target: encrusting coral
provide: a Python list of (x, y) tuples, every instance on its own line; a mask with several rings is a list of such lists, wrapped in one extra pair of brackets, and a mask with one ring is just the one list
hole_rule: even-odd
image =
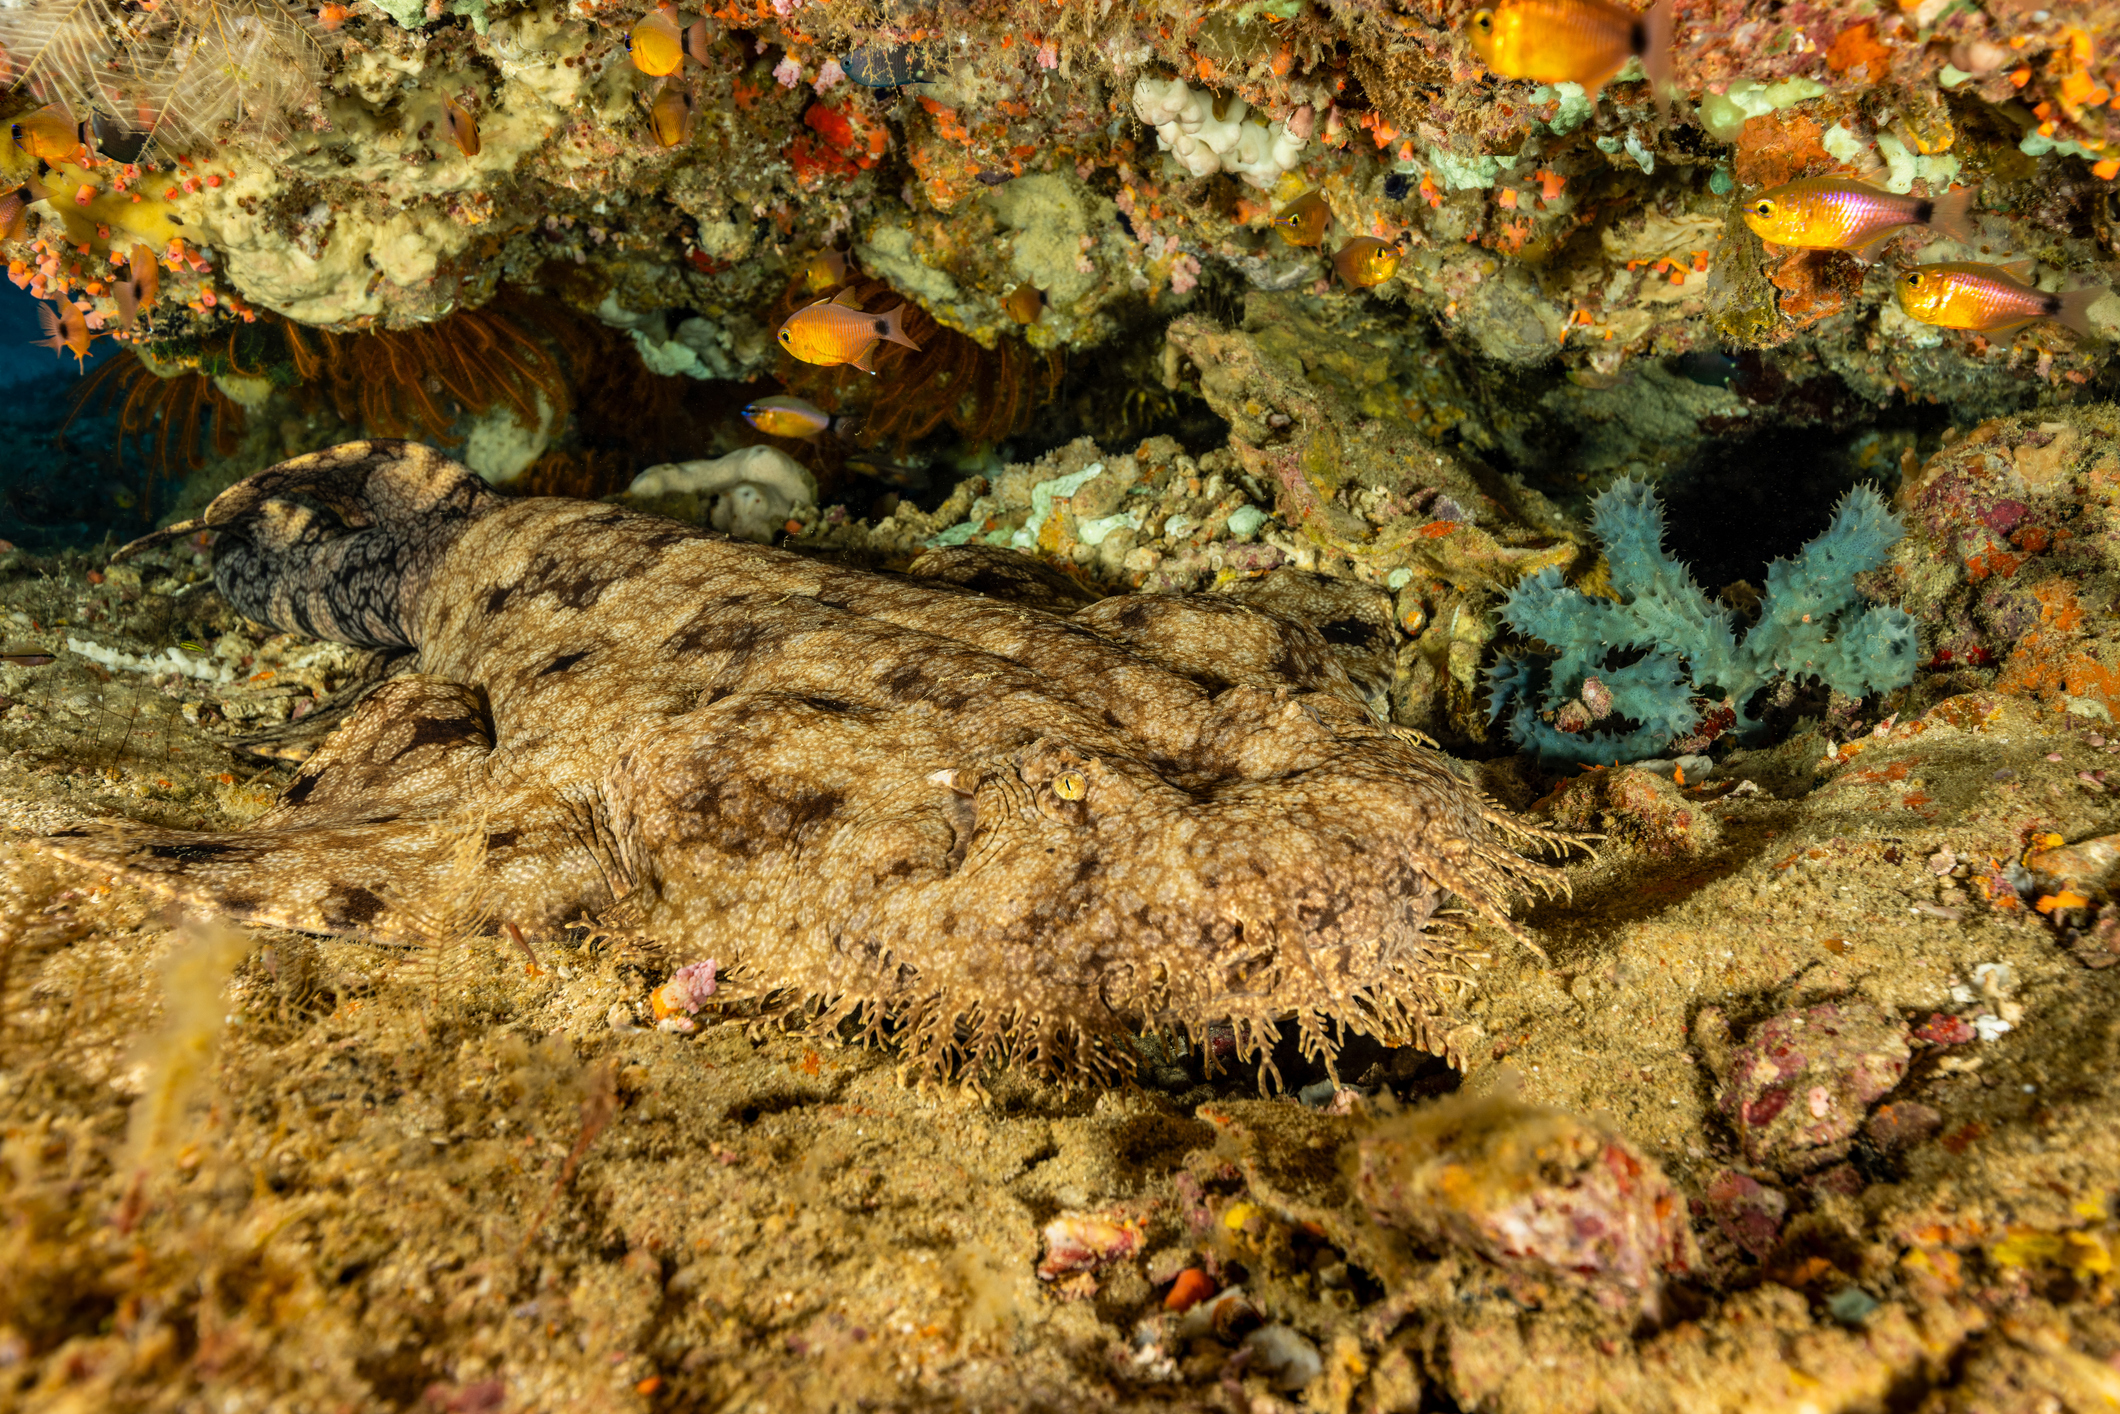
[(415, 444), (365, 441), (294, 460), (225, 491), (202, 517), (153, 538), (218, 530), (215, 583), (239, 613), (346, 643), (417, 647), (415, 669), (377, 689), (302, 769), (273, 810), (240, 833), (72, 830), (51, 842), (63, 852), (252, 922), (397, 940), (463, 882), (453, 838), (483, 820), (480, 896), (495, 922), (536, 938), (627, 906), (673, 953), (717, 958), (724, 992), (900, 1041), (911, 1064), (939, 1073), (1011, 1058), (1059, 1078), (1112, 1078), (1135, 1066), (1127, 1029), (1234, 1027), (1238, 1054), (1261, 1060), (1290, 1023), (1305, 1054), (1331, 1056), (1334, 1025), (1454, 1056), (1466, 957), (1439, 916), (1447, 894), (1502, 930), (1510, 893), (1561, 881), (1511, 846), (1559, 841), (1516, 820), (1370, 713), (1316, 629), (1217, 597), (1127, 596), (1063, 614), (958, 587), (1003, 552), (970, 546), (934, 553), (901, 579), (845, 569), (596, 503), (499, 497), (467, 470)]
[(1855, 576), (1880, 567), (1904, 531), (1872, 488), (1856, 487), (1843, 498), (1828, 529), (1793, 558), (1771, 564), (1759, 620), (1740, 642), (1733, 633), (1734, 611), (1716, 607), (1663, 547), (1663, 513), (1649, 486), (1622, 480), (1594, 501), (1594, 528), (1605, 548), (1612, 598), (1593, 597), (1563, 584), (1559, 569), (1548, 568), (1517, 583), (1500, 612), (1515, 631), (1552, 649), (1552, 656), (1504, 656), (1490, 672), (1491, 718), (1507, 718), (1511, 740), (1549, 761), (1610, 764), (1653, 757), (1703, 724), (1695, 695), (1721, 695), (1720, 713), (1740, 738), (1755, 736), (1763, 725), (1754, 696), (1777, 679), (1816, 677), (1850, 698), (1900, 688), (1913, 680), (1917, 648), (1914, 620), (1895, 607), (1859, 605)]

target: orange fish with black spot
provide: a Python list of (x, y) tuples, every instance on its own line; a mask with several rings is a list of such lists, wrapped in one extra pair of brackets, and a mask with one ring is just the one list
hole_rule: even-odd
[(695, 110), (688, 95), (675, 88), (665, 88), (655, 98), (650, 109), (650, 124), (652, 133), (659, 146), (667, 149), (681, 146), (690, 140), (694, 130)]
[(676, 73), (682, 66), (685, 56), (685, 36), (676, 22), (675, 7), (665, 4), (651, 11), (632, 28), (629, 39), (632, 61), (638, 70), (651, 76), (660, 77)]
[(2094, 335), (2087, 311), (2106, 290), (2102, 285), (2058, 293), (2039, 290), (2027, 281), (2032, 269), (2028, 261), (2007, 267), (1972, 262), (1951, 262), (1917, 266), (1903, 272), (1895, 283), (1895, 296), (1907, 317), (1934, 326), (1985, 333), (2006, 333), (2040, 320), (2051, 320), (2087, 337)]
[(878, 315), (864, 312), (854, 291), (849, 288), (828, 299), (818, 301), (792, 314), (778, 330), (779, 343), (799, 360), (819, 366), (850, 365), (865, 372), (874, 372), (869, 363), (880, 343), (886, 341), (917, 351), (920, 347), (902, 331), (903, 303)]
[(1747, 201), (1740, 211), (1746, 223), (1762, 240), (1784, 247), (1846, 250), (1867, 263), (1875, 260), (1885, 244), (1897, 234), (1914, 227), (1925, 227), (1953, 240), (1972, 241), (1971, 213), (1975, 190), (1962, 187), (1933, 198), (1894, 194), (1850, 178), (1812, 177), (1777, 186)]
[(803, 270), (805, 286), (813, 293), (833, 289), (847, 283), (850, 265), (844, 253), (832, 248), (825, 248), (814, 253), (804, 263)]
[(90, 145), (91, 135), (88, 124), (74, 120), (64, 108), (51, 106), (21, 116), (11, 123), (11, 137), (18, 148), (53, 165), (73, 161), (85, 155)]
[(159, 283), (159, 269), (151, 248), (135, 242), (130, 253), (128, 274), (130, 278), (114, 282), (113, 293), (119, 310), (119, 328), (127, 330), (134, 328), (140, 309), (152, 307), (158, 295)]
[(1321, 195), (1314, 190), (1304, 194), (1274, 215), (1271, 225), (1288, 245), (1299, 247), (1314, 247), (1319, 245), (1333, 214)]
[(72, 353), (84, 366), (91, 339), (84, 314), (70, 302), (61, 301), (48, 304), (40, 303), (38, 309), (39, 318), (45, 337), (37, 342), (38, 346), (51, 348), (58, 354)]
[(1042, 316), (1046, 303), (1045, 293), (1033, 284), (1023, 283), (1014, 287), (1003, 302), (1004, 309), (1016, 323), (1023, 325), (1036, 324)]
[(442, 99), (451, 140), (466, 158), (476, 157), (482, 151), (482, 141), (476, 120), (470, 112), (447, 94)]
[(1633, 58), (1638, 58), (1660, 106), (1670, 79), (1674, 0), (1660, 0), (1644, 13), (1604, 0), (1505, 0), (1474, 12), (1469, 22), (1470, 43), (1484, 64), (1499, 76), (1550, 84), (1579, 83), (1594, 102), (1600, 90)]
[(1368, 288), (1379, 284), (1394, 275), (1401, 261), (1401, 250), (1395, 245), (1374, 237), (1359, 237), (1342, 246), (1333, 257), (1334, 269), (1348, 285), (1355, 288)]
[(32, 198), (25, 187), (18, 187), (0, 198), (0, 239), (19, 240), (27, 235), (28, 207)]

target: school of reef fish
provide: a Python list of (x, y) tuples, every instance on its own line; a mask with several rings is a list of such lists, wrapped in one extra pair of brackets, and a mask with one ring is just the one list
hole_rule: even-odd
[[(2118, 1409), (2120, 822), (2104, 762), (2120, 738), (2120, 5), (2098, 0), (656, 0), (23, 0), (0, 10), (0, 253), (68, 390), (25, 431), (0, 507), (0, 1263), (0, 1405), (137, 1408), (180, 1388), (309, 1407), (1126, 1408), (1988, 1414)], [(68, 1050), (65, 954), (188, 909), (150, 1039)], [(419, 1004), (358, 971), (343, 940), (412, 957)], [(212, 1056), (245, 1056), (254, 1089), (205, 1101)], [(36, 1046), (88, 1079), (38, 1079)]]

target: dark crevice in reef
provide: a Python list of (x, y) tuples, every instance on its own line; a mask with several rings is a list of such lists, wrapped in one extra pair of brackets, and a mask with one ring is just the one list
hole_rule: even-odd
[(1899, 484), (1898, 447), (1934, 448), (1948, 419), (1943, 409), (1900, 404), (1883, 410), (1879, 419), (1853, 432), (1828, 427), (1774, 426), (1704, 442), (1659, 484), (1666, 511), (1666, 546), (1711, 592), (1742, 579), (1763, 588), (1768, 565), (1776, 558), (1790, 556), (1825, 529), (1840, 498), (1856, 484), (1871, 483), (1889, 497)]

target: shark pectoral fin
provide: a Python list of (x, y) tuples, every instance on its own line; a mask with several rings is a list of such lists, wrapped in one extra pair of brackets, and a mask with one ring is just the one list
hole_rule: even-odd
[(429, 822), (426, 831), (408, 830), (406, 821), (291, 831), (257, 831), (217, 834), (175, 831), (121, 824), (86, 828), (43, 838), (41, 847), (66, 862), (118, 878), (191, 907), (241, 924), (355, 936), (386, 943), (417, 944), (431, 932), (431, 918), (449, 911), (445, 889), (455, 852), (448, 846), (446, 821)]
[(604, 914), (629, 888), (591, 832), (550, 802), (512, 803), (507, 810), (396, 816), (384, 811), (370, 819), (292, 828), (197, 834), (121, 823), (88, 827), (43, 838), (40, 847), (68, 863), (109, 874), (190, 907), (248, 925), (357, 936), (374, 942), (418, 946), (508, 923), (539, 939), (585, 913)]
[(475, 793), (493, 743), (491, 723), (479, 694), (464, 685), (424, 674), (406, 674), (381, 684), (355, 707), (343, 725), (302, 765), (271, 811), (254, 823), (252, 829), (309, 828), (381, 814), (449, 813)]

